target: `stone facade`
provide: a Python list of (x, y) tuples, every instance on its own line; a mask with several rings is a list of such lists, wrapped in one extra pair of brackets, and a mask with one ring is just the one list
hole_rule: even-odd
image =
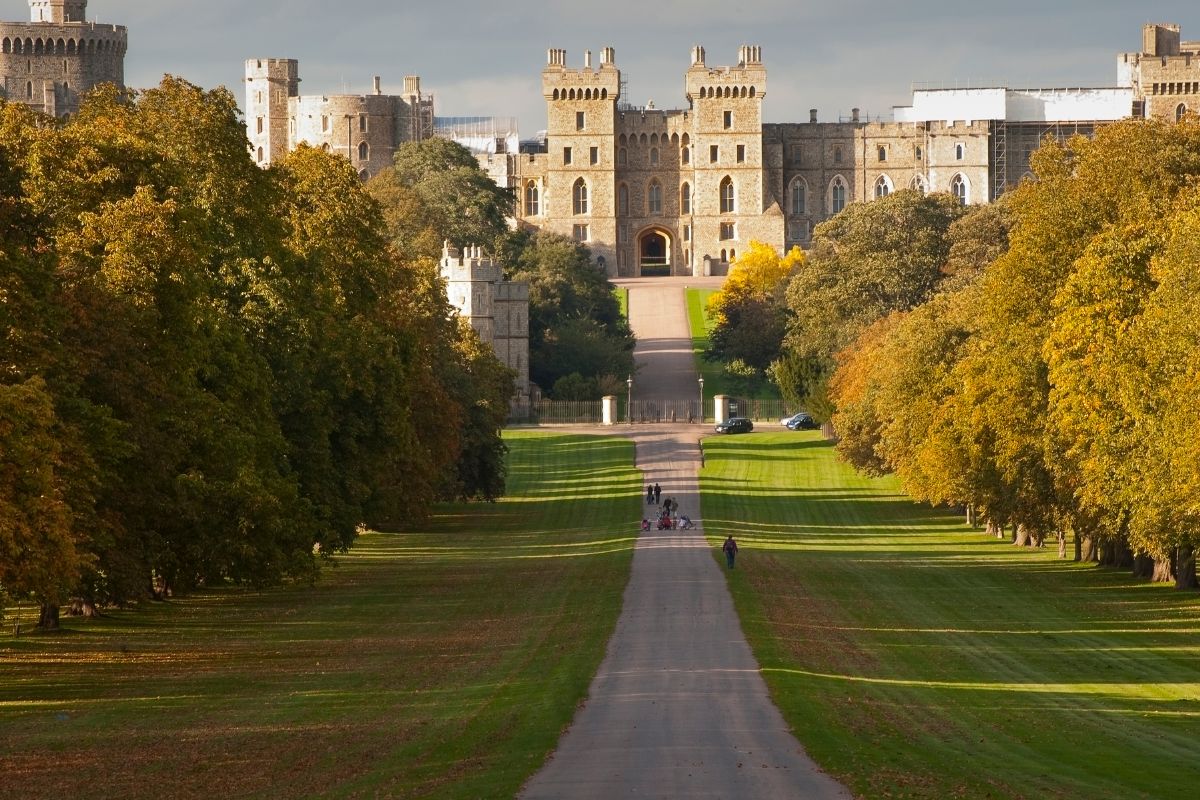
[(1143, 40), (1141, 52), (1125, 53), (1118, 56), (1118, 83), (1134, 88), (1137, 104), (1133, 112), (1135, 116), (1173, 120), (1178, 120), (1187, 112), (1200, 113), (1200, 41), (1181, 41), (1180, 27), (1176, 25), (1149, 24), (1143, 27)]
[(914, 91), (912, 106), (896, 107), (891, 121), (861, 119), (858, 111), (837, 122), (818, 122), (815, 109), (804, 123), (771, 124), (762, 122), (762, 102), (768, 89), (760, 47), (742, 46), (734, 66), (709, 67), (703, 47), (694, 48), (685, 78), (686, 109), (635, 108), (621, 101), (621, 78), (612, 48), (605, 48), (595, 69), (587, 52), (581, 69), (568, 68), (565, 50), (550, 49), (542, 80), (548, 123), (543, 152), (523, 153), (516, 166), (517, 213), (520, 223), (585, 240), (609, 276), (720, 274), (752, 238), (780, 249), (810, 245), (813, 228), (851, 202), (872, 200), (900, 189), (952, 192), (965, 203), (989, 203), (1030, 175), (1030, 156), (1048, 136), (1061, 142), (1076, 134), (1091, 136), (1098, 126), (1139, 114), (1176, 119), (1189, 109), (1200, 109), (1200, 43), (1179, 42), (1179, 26), (1148, 26), (1142, 53), (1122, 55), (1116, 87), (1013, 90), (1002, 88)]
[(392, 165), (395, 151), (402, 143), (432, 138), (434, 130), (433, 97), (421, 94), (420, 77), (405, 76), (403, 95), (383, 95), (379, 76), (374, 79), (373, 93), (366, 95), (299, 95), (299, 63), (292, 59), (248, 59), (245, 66), (247, 127), (253, 157), (264, 168), (302, 143), (347, 156), (363, 180)]
[(468, 320), (483, 341), (491, 345), (500, 361), (516, 372), (516, 399), (528, 398), (530, 392), (529, 371), (529, 287), (528, 283), (504, 281), (502, 266), (484, 255), (480, 247), (469, 248), (462, 254), (446, 242), (441, 261), (441, 274), (446, 283), (448, 299), (461, 316)]
[(124, 59), (127, 49), (127, 32), (126, 27), (88, 22), (86, 16), (87, 0), (29, 0), (30, 22), (0, 22), (0, 90), (6, 99), (24, 103), (44, 114), (61, 117), (77, 113), (81, 96), (101, 84), (111, 83), (120, 88), (124, 88)]

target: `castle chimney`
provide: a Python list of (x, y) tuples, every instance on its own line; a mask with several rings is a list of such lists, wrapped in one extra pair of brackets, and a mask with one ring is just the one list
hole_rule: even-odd
[(584, 54), (584, 69), (591, 69), (592, 65), (592, 54), (590, 50), (586, 50)]
[(611, 65), (615, 63), (615, 50), (611, 47), (606, 47), (601, 52), (601, 65)]
[(692, 66), (703, 66), (705, 63), (705, 51), (703, 47), (699, 46), (694, 46), (692, 50)]
[(420, 88), (420, 80), (419, 76), (405, 76), (404, 81), (404, 94), (407, 96), (419, 96), (421, 91)]
[(739, 47), (738, 56), (738, 66), (744, 66), (748, 61), (748, 52), (749, 48), (744, 45)]
[(381, 95), (381, 76), (374, 76), (373, 83), (373, 89), (375, 95)]
[(852, 122), (856, 123), (860, 122), (860, 108), (852, 108)]
[(818, 123), (818, 109), (810, 109), (810, 123)]

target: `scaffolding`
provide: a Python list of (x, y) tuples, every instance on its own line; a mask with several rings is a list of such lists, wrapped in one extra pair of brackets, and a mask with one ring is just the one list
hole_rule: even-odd
[(1003, 120), (994, 120), (992, 126), (992, 161), (993, 165), (992, 188), (992, 201), (998, 200), (1007, 191), (1008, 181), (1007, 137), (1007, 122)]

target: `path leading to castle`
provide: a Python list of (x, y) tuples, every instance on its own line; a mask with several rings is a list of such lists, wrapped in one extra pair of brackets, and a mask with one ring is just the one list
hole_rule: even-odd
[[(700, 530), (641, 533), (620, 618), (587, 699), (547, 765), (527, 784), (520, 797), (530, 800), (617, 800), (623, 798), (752, 798), (756, 800), (850, 798), (849, 792), (823, 773), (807, 757), (772, 702), (741, 628), (721, 570)], [(635, 397), (688, 398), (698, 391), (691, 353), (682, 280), (630, 281), (630, 319), (639, 340)], [(678, 500), (682, 512), (699, 518), (699, 436), (711, 429), (701, 425), (622, 426), (612, 431), (635, 439), (638, 466), (670, 496)]]

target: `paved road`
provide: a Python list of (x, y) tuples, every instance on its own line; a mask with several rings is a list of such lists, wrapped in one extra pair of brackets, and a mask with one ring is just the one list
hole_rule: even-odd
[[(527, 785), (520, 796), (528, 800), (616, 800), (622, 798), (751, 798), (755, 800), (848, 798), (852, 795), (812, 764), (768, 697), (766, 687), (739, 624), (722, 572), (700, 530), (646, 533), (639, 538), (621, 616), (586, 701), (549, 762)], [(680, 282), (634, 285), (630, 300), (631, 322), (643, 343), (637, 356), (661, 371), (665, 385), (691, 391), (697, 377), (691, 370), (690, 350), (679, 345), (682, 291)], [(683, 513), (699, 517), (698, 470), (700, 425), (663, 425), (613, 429), (636, 440), (638, 464), (648, 481), (660, 482), (664, 496), (676, 497)]]

